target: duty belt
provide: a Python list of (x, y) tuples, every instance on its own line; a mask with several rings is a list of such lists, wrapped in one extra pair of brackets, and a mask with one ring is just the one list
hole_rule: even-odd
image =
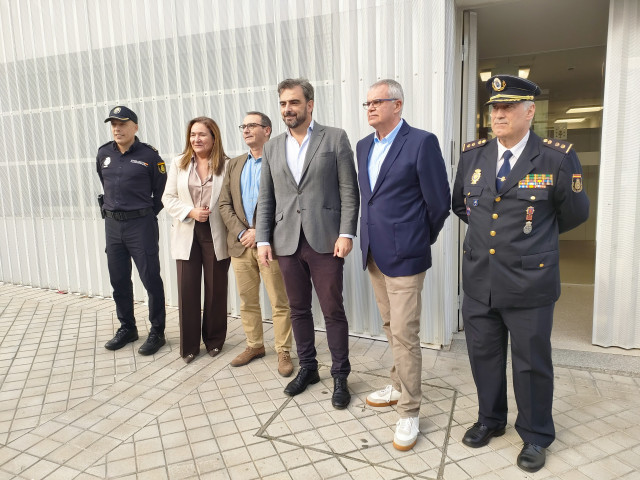
[(149, 207), (144, 209), (131, 211), (112, 211), (104, 210), (105, 216), (106, 216), (115, 220), (122, 221), (126, 220), (133, 219), (145, 216), (153, 212), (153, 208)]

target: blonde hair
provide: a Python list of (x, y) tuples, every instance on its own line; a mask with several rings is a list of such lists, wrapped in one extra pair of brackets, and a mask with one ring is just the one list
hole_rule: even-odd
[(182, 170), (187, 168), (195, 154), (191, 145), (191, 141), (190, 137), (192, 128), (194, 124), (199, 123), (203, 124), (209, 131), (213, 138), (213, 145), (212, 150), (209, 156), (209, 172), (217, 176), (222, 174), (227, 157), (224, 151), (221, 139), (220, 129), (214, 120), (208, 117), (203, 116), (192, 119), (189, 123), (187, 127), (185, 147), (179, 162), (179, 166)]

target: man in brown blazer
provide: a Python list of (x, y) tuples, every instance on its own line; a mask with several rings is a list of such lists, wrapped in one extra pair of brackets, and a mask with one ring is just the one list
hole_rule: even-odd
[(241, 301), (241, 317), (247, 340), (247, 349), (230, 362), (235, 367), (246, 365), (254, 359), (265, 356), (261, 310), (259, 302), (260, 274), (272, 305), (275, 348), (278, 354), (278, 372), (285, 377), (292, 375), (293, 367), (289, 353), (292, 343), (292, 330), (289, 304), (283, 280), (277, 260), (266, 267), (259, 264), (255, 239), (255, 218), (261, 174), (263, 145), (268, 141), (272, 130), (270, 119), (263, 113), (253, 111), (248, 112), (240, 129), (251, 151), (231, 160), (225, 178), (219, 200), (219, 205), (222, 218), (228, 229), (227, 243)]

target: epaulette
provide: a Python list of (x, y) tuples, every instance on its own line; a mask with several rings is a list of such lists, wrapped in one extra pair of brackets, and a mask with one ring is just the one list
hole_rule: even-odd
[(483, 146), (487, 144), (487, 139), (480, 139), (465, 143), (462, 148), (462, 152), (464, 152)]
[(141, 142), (141, 143), (151, 149), (157, 153), (158, 151), (155, 147), (147, 143)]
[(567, 154), (571, 149), (573, 145), (565, 140), (552, 139), (544, 138), (542, 141), (544, 145), (553, 149), (561, 152)]
[(109, 141), (99, 147), (100, 150), (102, 148), (113, 143), (113, 140)]

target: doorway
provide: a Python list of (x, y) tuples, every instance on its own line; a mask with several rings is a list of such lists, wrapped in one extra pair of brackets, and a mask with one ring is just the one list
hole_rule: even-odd
[[(554, 348), (586, 350), (591, 346), (595, 269), (595, 241), (599, 179), (600, 150), (604, 88), (604, 71), (608, 22), (608, 1), (598, 0), (539, 0), (535, 1), (518, 0), (514, 1), (494, 2), (484, 7), (473, 8), (475, 20), (475, 48), (471, 48), (475, 65), (474, 85), (467, 89), (478, 93), (469, 97), (476, 99), (475, 138), (493, 138), (489, 118), (489, 109), (484, 103), (490, 98), (485, 86), (486, 79), (496, 74), (509, 74), (529, 78), (541, 87), (542, 93), (536, 100), (536, 114), (532, 128), (541, 137), (562, 139), (572, 144), (582, 164), (584, 188), (591, 202), (590, 217), (586, 223), (560, 236), (560, 263), (562, 294), (556, 306), (553, 337)], [(472, 77), (468, 75), (465, 79), (469, 84)]]

